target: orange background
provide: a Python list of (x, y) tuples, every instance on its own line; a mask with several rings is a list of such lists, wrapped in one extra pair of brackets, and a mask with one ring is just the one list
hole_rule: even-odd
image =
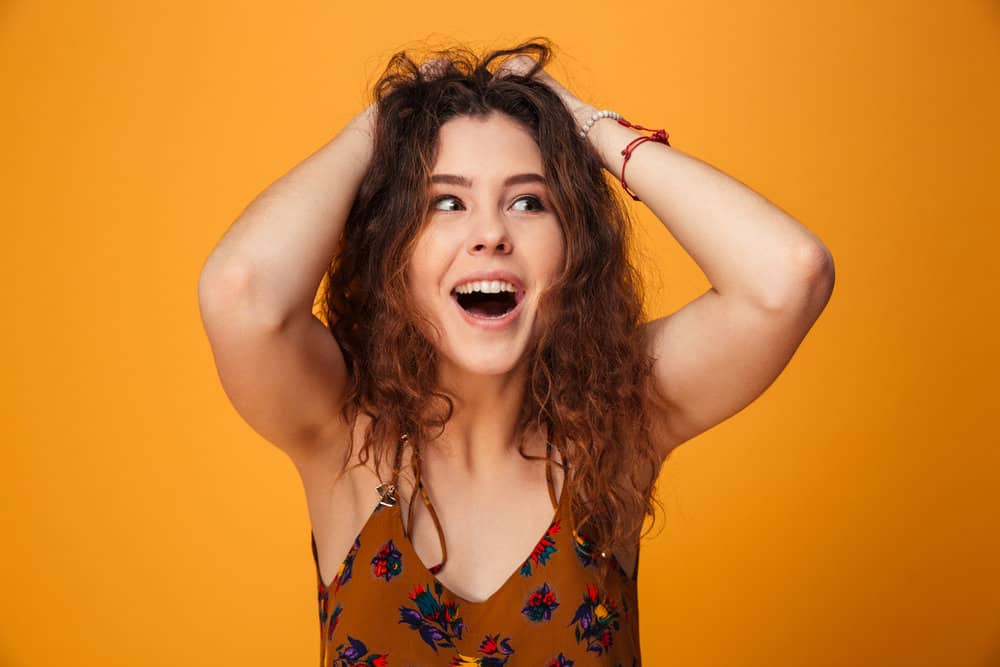
[[(505, 3), (189, 2), (28, 3), (0, 3), (0, 53), (4, 195), (0, 199), (4, 312), (3, 432), (0, 665), (313, 665), (318, 659), (318, 622), (305, 497), (292, 462), (242, 422), (223, 394), (198, 314), (197, 279), (203, 262), (226, 228), (256, 194), (330, 138), (359, 109), (388, 56), (429, 36), (500, 48), (540, 33), (560, 47), (551, 72), (585, 101), (670, 132), (672, 143), (763, 193), (819, 236), (835, 257), (837, 282), (830, 304), (779, 380), (746, 410), (676, 450), (659, 482), (668, 520), (643, 546), (640, 576), (641, 626), (645, 664), (681, 666), (1000, 665), (1000, 449), (996, 432), (998, 287), (1000, 6), (995, 2), (603, 2)], [(672, 312), (708, 288), (704, 275), (646, 208), (638, 203), (653, 316)]]

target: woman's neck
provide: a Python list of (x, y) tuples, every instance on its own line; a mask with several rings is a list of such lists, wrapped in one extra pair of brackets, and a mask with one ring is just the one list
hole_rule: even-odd
[(512, 455), (517, 452), (516, 427), (524, 393), (525, 378), (523, 364), (509, 373), (488, 376), (450, 371), (439, 375), (440, 387), (452, 398), (454, 410), (441, 436), (433, 441), (434, 456), (445, 460), (448, 468), (473, 477), (497, 468), (503, 463), (509, 463)]

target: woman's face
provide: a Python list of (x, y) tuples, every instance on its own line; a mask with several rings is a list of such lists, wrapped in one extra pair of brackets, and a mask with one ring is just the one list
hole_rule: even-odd
[(564, 239), (561, 226), (551, 206), (539, 148), (529, 132), (505, 114), (494, 113), (484, 120), (461, 115), (448, 121), (440, 127), (438, 154), (431, 172), (430, 209), (407, 269), (407, 279), (416, 307), (436, 325), (442, 336), (434, 342), (444, 364), (452, 364), (467, 372), (492, 375), (509, 372), (518, 364), (532, 339), (539, 295), (561, 271), (564, 255)]

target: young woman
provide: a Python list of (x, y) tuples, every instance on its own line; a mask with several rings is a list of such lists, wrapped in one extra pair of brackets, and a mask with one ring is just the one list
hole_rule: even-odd
[[(639, 543), (643, 519), (653, 515), (655, 481), (665, 457), (678, 445), (736, 413), (760, 395), (782, 370), (830, 297), (834, 279), (831, 255), (817, 238), (784, 212), (732, 178), (670, 146), (663, 131), (644, 141), (634, 122), (621, 122), (578, 99), (545, 71), (552, 43), (541, 38), (478, 58), (463, 47), (441, 52), (421, 64), (398, 52), (375, 87), (374, 101), (327, 144), (259, 195), (222, 239), (203, 268), (199, 289), (202, 316), (226, 394), (252, 428), (287, 453), (301, 474), (308, 500), (318, 587), (322, 665), (639, 665), (637, 589)], [(638, 274), (629, 262), (630, 220), (617, 180), (624, 191), (646, 204), (711, 279), (712, 288), (670, 316), (644, 322)], [(322, 283), (322, 307), (313, 315), (316, 287)]]

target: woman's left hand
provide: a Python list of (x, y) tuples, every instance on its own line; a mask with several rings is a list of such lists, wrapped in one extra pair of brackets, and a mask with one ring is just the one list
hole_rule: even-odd
[[(553, 77), (547, 73), (544, 69), (540, 69), (533, 77), (546, 85), (557, 93), (576, 120), (578, 129), (581, 129), (586, 122), (597, 109), (579, 99)], [(496, 76), (500, 77), (510, 74), (514, 74), (522, 76), (526, 75), (537, 63), (534, 59), (524, 54), (507, 59), (496, 72)]]

